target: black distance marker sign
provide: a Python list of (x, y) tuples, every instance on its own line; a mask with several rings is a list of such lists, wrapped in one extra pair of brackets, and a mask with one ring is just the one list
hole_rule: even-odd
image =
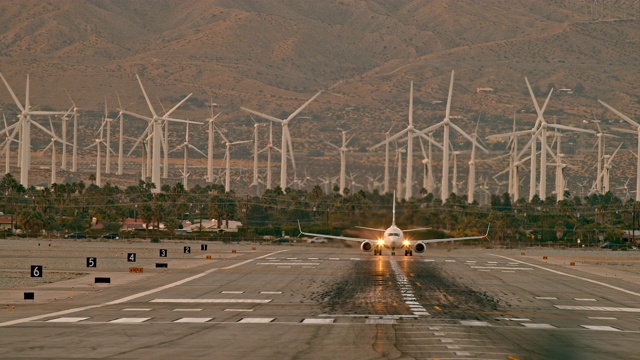
[(136, 262), (136, 253), (128, 253), (127, 256), (127, 261), (130, 262)]
[(86, 266), (89, 268), (96, 268), (97, 266), (97, 258), (95, 257), (87, 257), (86, 260)]
[(31, 277), (42, 277), (43, 270), (43, 266), (41, 265), (31, 265), (31, 273), (30, 271)]

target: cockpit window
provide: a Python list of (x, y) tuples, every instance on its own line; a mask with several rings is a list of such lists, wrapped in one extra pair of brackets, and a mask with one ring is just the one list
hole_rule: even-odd
[(393, 236), (398, 237), (401, 235), (397, 233), (389, 233), (388, 236)]

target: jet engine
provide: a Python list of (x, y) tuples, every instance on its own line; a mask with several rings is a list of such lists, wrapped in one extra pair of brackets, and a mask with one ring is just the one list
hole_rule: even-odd
[(373, 247), (373, 244), (369, 241), (363, 241), (361, 244), (361, 250), (365, 252), (369, 252), (372, 251)]
[(414, 251), (417, 253), (422, 253), (426, 250), (426, 246), (424, 243), (420, 242), (416, 242), (414, 245)]

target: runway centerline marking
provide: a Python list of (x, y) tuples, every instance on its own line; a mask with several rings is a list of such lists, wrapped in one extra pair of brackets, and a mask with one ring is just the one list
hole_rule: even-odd
[(622, 312), (640, 312), (640, 308), (616, 307), (607, 307), (585, 306), (580, 306), (558, 305), (553, 305), (557, 308), (563, 310), (576, 310), (595, 311), (599, 311)]
[(219, 303), (223, 304), (236, 303), (252, 303), (261, 304), (268, 303), (272, 301), (272, 299), (166, 299), (160, 298), (156, 299), (150, 300), (150, 302), (159, 303)]
[(8, 326), (39, 320), (50, 317), (60, 316), (98, 308), (106, 306), (119, 304), (151, 294), (184, 284), (191, 281), (205, 276), (220, 269), (231, 269), (248, 263), (253, 261), (262, 259), (289, 250), (282, 250), (257, 257), (223, 268), (215, 268), (207, 270), (199, 274), (162, 286), (136, 294), (112, 301), (99, 304), (64, 310), (56, 312), (33, 316), (25, 318), (17, 319), (0, 323), (0, 327)]
[(640, 297), (640, 293), (629, 290), (619, 287), (608, 284), (595, 280), (574, 275), (551, 269), (541, 266), (521, 261), (504, 256), (495, 254), (490, 254), (488, 255), (499, 257), (516, 262), (551, 272), (557, 274), (585, 281), (610, 288), (619, 291), (632, 295)]

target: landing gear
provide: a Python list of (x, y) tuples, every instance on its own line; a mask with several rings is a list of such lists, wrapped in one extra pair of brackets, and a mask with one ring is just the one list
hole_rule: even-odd
[(395, 251), (392, 251), (391, 254), (393, 256), (395, 256)]
[(405, 256), (412, 256), (412, 250), (410, 249), (405, 249)]
[(379, 247), (374, 249), (374, 256), (379, 255), (377, 256), (382, 256), (382, 248)]

